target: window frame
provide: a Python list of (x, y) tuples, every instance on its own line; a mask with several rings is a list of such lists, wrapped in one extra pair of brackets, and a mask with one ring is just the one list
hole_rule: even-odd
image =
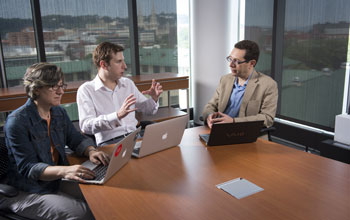
[[(131, 60), (131, 66), (133, 75), (140, 75), (140, 62), (138, 41), (139, 41), (138, 33), (137, 14), (137, 9), (136, 0), (128, 0), (129, 23), (130, 21), (130, 46), (131, 54), (130, 52)], [(32, 14), (33, 24), (34, 33), (37, 52), (37, 58), (38, 62), (47, 62), (47, 57), (46, 57), (42, 21), (40, 6), (40, 0), (30, 0)], [(0, 76), (1, 74), (0, 82), (1, 80), (0, 88), (9, 88), (6, 72), (2, 45), (1, 36), (0, 37)]]

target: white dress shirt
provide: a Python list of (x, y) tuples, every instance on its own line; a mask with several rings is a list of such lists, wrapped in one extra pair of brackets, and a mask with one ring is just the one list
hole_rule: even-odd
[(117, 113), (126, 98), (132, 93), (136, 99), (136, 104), (131, 106), (130, 109), (136, 108), (140, 111), (146, 114), (154, 114), (157, 112), (159, 104), (155, 102), (152, 98), (146, 98), (137, 88), (132, 80), (123, 77), (119, 79), (114, 91), (106, 87), (97, 75), (94, 80), (85, 83), (79, 87), (77, 94), (77, 101), (79, 117), (79, 124), (81, 131), (87, 134), (95, 135), (96, 141), (98, 145), (106, 141), (124, 134), (134, 131), (138, 122), (135, 117), (135, 112), (132, 112), (120, 120), (117, 118)]

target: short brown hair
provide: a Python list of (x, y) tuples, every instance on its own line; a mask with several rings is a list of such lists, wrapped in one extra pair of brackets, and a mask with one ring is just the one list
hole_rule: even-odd
[(97, 68), (101, 67), (100, 66), (100, 61), (105, 61), (108, 65), (110, 61), (112, 57), (111, 57), (113, 52), (115, 55), (117, 52), (121, 52), (125, 50), (124, 49), (122, 46), (108, 42), (102, 42), (96, 47), (93, 53), (93, 61)]
[(248, 61), (252, 60), (256, 60), (256, 64), (258, 61), (260, 52), (258, 44), (256, 42), (248, 40), (243, 40), (235, 44), (235, 48), (247, 51), (246, 52), (244, 59)]
[(35, 90), (47, 86), (52, 86), (57, 84), (60, 80), (64, 81), (64, 75), (60, 67), (57, 66), (53, 64), (42, 62), (41, 63), (37, 63), (30, 66), (27, 69), (23, 79), (23, 82), (27, 96), (34, 100), (35, 100), (39, 97), (35, 94)]

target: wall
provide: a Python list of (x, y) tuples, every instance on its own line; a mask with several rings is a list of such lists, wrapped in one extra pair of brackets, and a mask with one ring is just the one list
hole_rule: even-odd
[(192, 92), (194, 111), (194, 118), (195, 122), (198, 122), (204, 106), (213, 95), (218, 84), (221, 76), (230, 72), (228, 64), (225, 58), (228, 56), (238, 39), (239, 0), (222, 0), (218, 1), (206, 0), (193, 0), (190, 5), (191, 23), (191, 56)]

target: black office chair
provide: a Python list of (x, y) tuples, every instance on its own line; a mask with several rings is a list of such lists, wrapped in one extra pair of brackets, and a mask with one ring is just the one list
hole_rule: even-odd
[[(11, 186), (6, 184), (6, 178), (8, 167), (8, 159), (7, 150), (4, 137), (3, 134), (0, 134), (0, 199), (4, 199), (17, 196), (19, 194), (18, 193), (17, 189)], [(8, 210), (4, 209), (0, 209), (0, 219), (21, 220), (28, 220), (28, 219), (11, 212)]]
[(96, 140), (94, 135), (91, 135), (83, 133), (80, 129), (79, 122), (77, 119), (76, 121), (72, 121), (73, 126), (75, 127), (77, 131), (78, 131), (85, 136), (92, 139), (96, 145)]
[(270, 127), (265, 127), (260, 130), (260, 136), (265, 135), (263, 134), (267, 134), (269, 142), (270, 141), (272, 141), (271, 134), (272, 132), (276, 130), (276, 128), (272, 126)]
[(152, 124), (156, 123), (152, 121), (140, 121), (138, 126), (136, 127), (141, 127), (141, 130), (139, 134), (142, 138), (143, 137), (145, 130), (146, 126)]

